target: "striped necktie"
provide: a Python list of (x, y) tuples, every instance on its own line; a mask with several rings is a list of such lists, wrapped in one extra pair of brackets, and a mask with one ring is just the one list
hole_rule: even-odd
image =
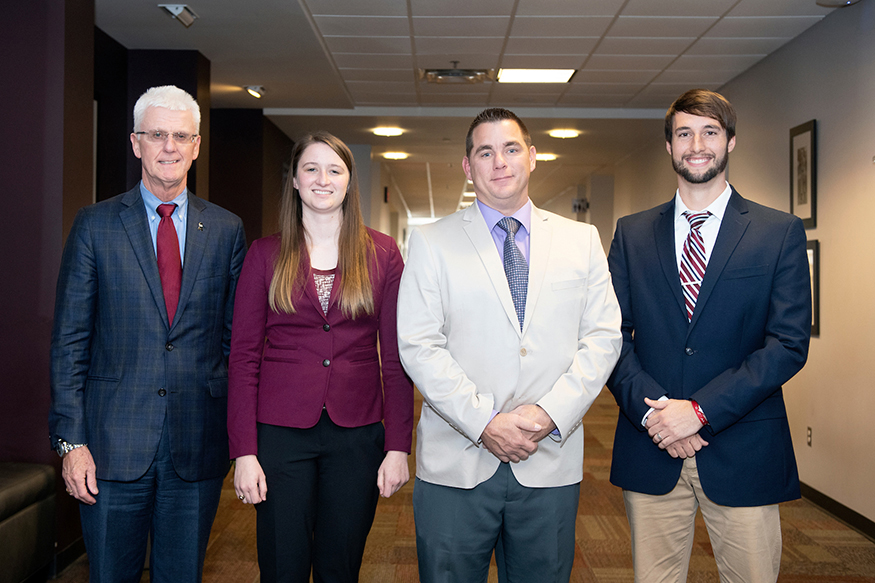
[(704, 244), (700, 229), (702, 225), (712, 214), (708, 211), (694, 213), (686, 211), (682, 214), (690, 222), (690, 231), (684, 243), (682, 253), (679, 273), (684, 297), (688, 321), (691, 320), (707, 265)]

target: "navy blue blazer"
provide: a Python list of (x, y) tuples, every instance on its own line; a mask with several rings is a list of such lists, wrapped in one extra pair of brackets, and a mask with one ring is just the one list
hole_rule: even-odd
[(173, 325), (169, 326), (155, 254), (139, 184), (129, 192), (79, 210), (65, 246), (59, 274), (51, 349), (51, 378), (52, 404), (49, 421), (51, 438), (87, 444), (94, 459), (98, 479), (128, 481), (142, 477), (154, 459), (164, 423), (168, 423), (172, 461), (179, 476), (188, 481), (223, 476), (229, 467), (226, 428), (227, 394), (227, 361), (236, 284), (247, 248), (241, 219), (229, 212), (189, 193), (185, 252), (180, 297)]
[(623, 347), (618, 365), (607, 383), (621, 410), (616, 430), (610, 482), (625, 489), (653, 495), (666, 494), (676, 486), (683, 463), (654, 444), (640, 421), (648, 410), (643, 398), (696, 399), (710, 423), (699, 432), (709, 444), (695, 455), (702, 487), (710, 500), (725, 506), (759, 506), (800, 497), (798, 475), (781, 386), (798, 372), (806, 362), (811, 328), (811, 296), (805, 232), (800, 218), (745, 200), (733, 190), (709, 261), (691, 323), (686, 320), (675, 251), (674, 201), (619, 220), (609, 255), (609, 266), (622, 313)]

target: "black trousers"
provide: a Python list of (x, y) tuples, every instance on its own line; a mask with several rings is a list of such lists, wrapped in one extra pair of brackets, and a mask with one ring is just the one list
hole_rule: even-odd
[(384, 456), (384, 429), (381, 423), (355, 428), (344, 428), (333, 423), (324, 410), (321, 419), (312, 429), (301, 429), (258, 424), (258, 458), (266, 477), (268, 499), (256, 506), (258, 559), (262, 583), (284, 582), (308, 583), (311, 569), (314, 583), (357, 582), (367, 536), (372, 525), (378, 498), (377, 473)]

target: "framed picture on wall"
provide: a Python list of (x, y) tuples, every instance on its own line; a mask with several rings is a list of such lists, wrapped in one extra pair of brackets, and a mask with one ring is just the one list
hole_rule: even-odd
[(819, 240), (809, 240), (807, 243), (807, 253), (809, 266), (812, 304), (812, 312), (811, 335), (819, 335)]
[(790, 129), (790, 205), (791, 213), (801, 218), (806, 229), (816, 228), (816, 189), (817, 183), (816, 160), (816, 140), (815, 119)]

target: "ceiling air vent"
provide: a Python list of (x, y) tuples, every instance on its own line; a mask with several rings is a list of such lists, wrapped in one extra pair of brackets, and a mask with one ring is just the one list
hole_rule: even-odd
[(495, 78), (495, 69), (465, 69), (453, 68), (451, 69), (419, 69), (419, 78), (429, 83), (448, 84), (471, 84), (482, 83), (488, 80), (493, 82)]

